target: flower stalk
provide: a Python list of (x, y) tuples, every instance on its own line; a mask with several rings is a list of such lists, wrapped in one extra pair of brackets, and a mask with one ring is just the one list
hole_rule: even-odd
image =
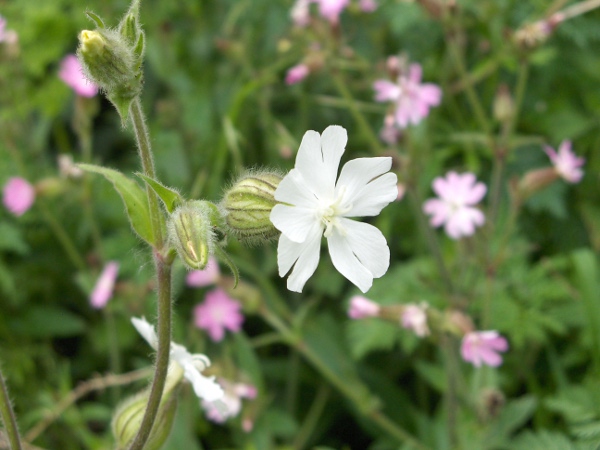
[(7, 434), (11, 450), (21, 450), (22, 447), (18, 430), (16, 419), (9, 397), (5, 382), (1, 372), (0, 373), (0, 413), (6, 434)]

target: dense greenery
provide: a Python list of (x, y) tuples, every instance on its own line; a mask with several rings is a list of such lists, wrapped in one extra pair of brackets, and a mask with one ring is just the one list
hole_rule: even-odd
[[(174, 266), (173, 340), (211, 357), (213, 373), (256, 385), (259, 397), (244, 402), (242, 413), (221, 426), (206, 420), (190, 385), (182, 385), (174, 428), (163, 449), (269, 448), (396, 449), (588, 449), (600, 444), (600, 225), (599, 157), (600, 139), (600, 12), (594, 10), (565, 20), (540, 41), (526, 44), (517, 32), (578, 2), (534, 0), (381, 0), (375, 12), (362, 12), (355, 1), (343, 12), (336, 28), (312, 10), (312, 24), (295, 28), (289, 16), (292, 0), (142, 0), (141, 17), (146, 35), (143, 102), (155, 155), (157, 178), (189, 199), (217, 201), (241, 172), (262, 167), (289, 171), (304, 132), (338, 124), (348, 129), (349, 139), (344, 161), (358, 157), (389, 155), (406, 196), (369, 221), (382, 230), (392, 253), (390, 269), (365, 296), (383, 306), (427, 302), (433, 314), (431, 335), (422, 339), (395, 323), (378, 319), (350, 320), (347, 314), (349, 299), (360, 292), (334, 269), (324, 247), (319, 267), (301, 294), (291, 293), (278, 275), (276, 242), (248, 248), (230, 237), (227, 250), (240, 271), (240, 285), (229, 293), (242, 303), (246, 317), (243, 330), (215, 343), (193, 323), (193, 310), (210, 288), (194, 289), (185, 285), (186, 270), (178, 260)], [(132, 316), (156, 317), (155, 282), (150, 251), (131, 229), (120, 197), (103, 177), (88, 173), (78, 178), (59, 176), (57, 156), (114, 168), (131, 177), (140, 170), (131, 126), (123, 130), (118, 114), (105, 97), (79, 98), (57, 75), (62, 57), (76, 51), (78, 31), (92, 26), (83, 13), (89, 9), (115, 24), (128, 8), (126, 0), (0, 1), (0, 12), (18, 36), (18, 43), (0, 43), (0, 184), (17, 175), (36, 185), (36, 204), (20, 218), (0, 210), (0, 361), (24, 440), (47, 449), (111, 448), (110, 421), (118, 402), (147, 386), (150, 370), (104, 389), (98, 378), (151, 367), (151, 350), (129, 323)], [(396, 145), (379, 140), (388, 106), (374, 101), (373, 81), (386, 78), (386, 58), (396, 54), (423, 65), (423, 80), (441, 86), (442, 101), (421, 124), (404, 129)], [(487, 222), (471, 237), (455, 240), (430, 227), (422, 211), (422, 201), (433, 196), (431, 182), (450, 170), (475, 173), (489, 188), (481, 207)], [(457, 310), (471, 318), (477, 330), (498, 330), (511, 344), (500, 367), (474, 367), (460, 358), (460, 338), (444, 325)], [(527, 172), (551, 166), (542, 145), (557, 148), (562, 140), (572, 140), (574, 153), (586, 158), (584, 179), (576, 185), (560, 179), (525, 198), (518, 189)], [(103, 310), (91, 309), (88, 297), (106, 261), (121, 263), (115, 295)], [(306, 57), (313, 73), (296, 85), (285, 84), (286, 71)], [(223, 284), (231, 285), (228, 269), (222, 264)], [(498, 103), (507, 100), (510, 113), (498, 112)], [(84, 389), (82, 398), (68, 398)]]

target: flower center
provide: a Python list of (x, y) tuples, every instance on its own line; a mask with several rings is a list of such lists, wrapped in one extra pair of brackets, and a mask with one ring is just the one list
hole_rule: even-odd
[(337, 227), (340, 234), (342, 235), (346, 235), (346, 231), (340, 223), (339, 218), (352, 209), (352, 204), (343, 204), (344, 195), (346, 190), (346, 186), (341, 186), (336, 197), (331, 201), (326, 201), (322, 202), (317, 214), (325, 226), (324, 236), (327, 237), (331, 236), (333, 229)]

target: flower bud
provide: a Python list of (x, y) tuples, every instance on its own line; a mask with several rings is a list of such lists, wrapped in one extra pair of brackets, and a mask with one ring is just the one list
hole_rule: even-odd
[(499, 122), (503, 123), (508, 122), (512, 119), (514, 115), (515, 107), (510, 91), (507, 85), (501, 84), (496, 94), (493, 105), (493, 114), (495, 119)]
[(227, 191), (221, 203), (226, 223), (228, 227), (237, 238), (250, 244), (270, 239), (278, 235), (279, 231), (275, 228), (270, 220), (270, 212), (277, 202), (273, 196), (282, 178), (279, 174), (271, 172), (263, 172), (244, 176)]
[(214, 234), (212, 229), (210, 217), (212, 212), (209, 205), (205, 202), (199, 201), (190, 201), (177, 208), (171, 215), (168, 225), (168, 233), (171, 244), (176, 248), (177, 252), (187, 267), (193, 270), (200, 270), (204, 269), (213, 251)]
[[(112, 425), (113, 434), (117, 443), (117, 449), (119, 450), (128, 448), (131, 442), (137, 434), (140, 428), (148, 402), (148, 391), (144, 391), (125, 400), (118, 408), (113, 418)], [(177, 404), (177, 397), (166, 387), (159, 407), (154, 424), (144, 447), (145, 450), (159, 450), (165, 442), (169, 436), (175, 415)]]
[(528, 198), (532, 195), (542, 190), (551, 184), (560, 177), (554, 168), (543, 168), (528, 171), (518, 183), (518, 192), (520, 200), (522, 201)]

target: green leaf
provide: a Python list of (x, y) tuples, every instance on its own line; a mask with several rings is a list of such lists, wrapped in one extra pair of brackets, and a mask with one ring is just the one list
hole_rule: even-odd
[(105, 25), (102, 19), (96, 14), (90, 11), (86, 11), (85, 15), (86, 13), (87, 17), (94, 22), (98, 28), (103, 29), (105, 28)]
[(85, 321), (78, 316), (64, 309), (51, 306), (30, 306), (23, 315), (14, 319), (9, 322), (9, 327), (14, 333), (26, 336), (39, 338), (46, 337), (66, 337), (84, 333), (86, 329)]
[(154, 238), (146, 194), (138, 184), (121, 173), (115, 170), (99, 166), (87, 164), (77, 164), (80, 168), (86, 171), (101, 174), (112, 183), (124, 202), (131, 226), (138, 235), (149, 244), (153, 246)]
[(154, 191), (163, 202), (168, 212), (171, 213), (175, 210), (175, 208), (184, 202), (183, 198), (175, 189), (167, 187), (155, 180), (141, 173), (135, 173), (135, 175), (143, 179)]
[(2, 222), (0, 225), (0, 250), (5, 250), (12, 251), (20, 255), (27, 255), (30, 251), (28, 244), (23, 239), (21, 230), (7, 222)]

